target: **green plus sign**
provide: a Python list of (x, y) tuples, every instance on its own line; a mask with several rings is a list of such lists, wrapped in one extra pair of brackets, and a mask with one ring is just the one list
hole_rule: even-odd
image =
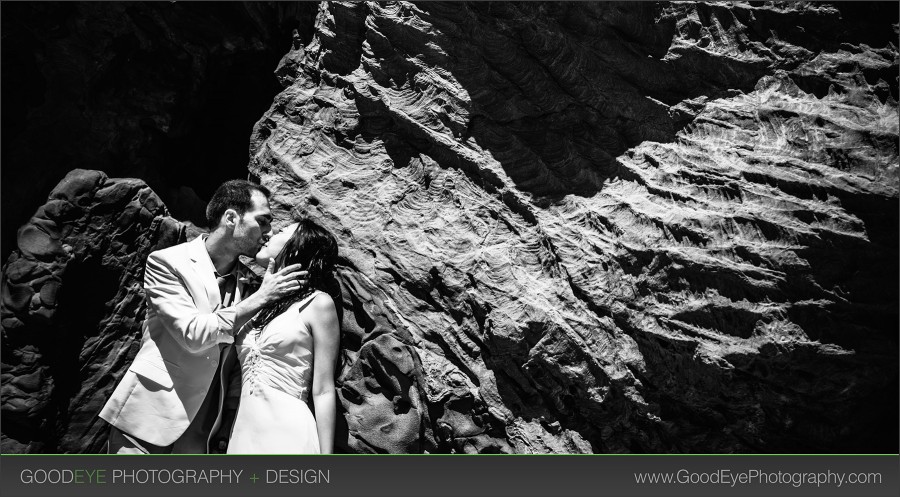
[(257, 481), (259, 478), (255, 473), (249, 478), (254, 482), (252, 483), (256, 483), (256, 479)]

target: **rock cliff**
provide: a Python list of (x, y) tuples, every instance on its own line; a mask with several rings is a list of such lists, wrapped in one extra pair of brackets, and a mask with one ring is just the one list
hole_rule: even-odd
[(74, 170), (61, 181), (29, 222), (17, 232), (17, 249), (3, 267), (2, 292), (2, 388), (3, 452), (100, 452), (106, 441), (107, 424), (96, 416), (136, 353), (141, 335), (140, 326), (146, 308), (141, 289), (143, 263), (151, 251), (187, 240), (188, 230), (183, 224), (165, 216), (167, 211), (157, 195), (138, 179), (111, 179), (99, 171)]
[[(343, 307), (340, 450), (355, 452), (893, 452), (897, 451), (898, 327), (898, 90), (897, 12), (890, 4), (866, 6), (788, 3), (320, 3), (310, 39), (299, 35), (274, 72), (284, 88), (253, 129), (248, 170), (271, 190), (279, 224), (298, 213), (312, 215), (340, 239)], [(4, 268), (3, 444), (6, 451), (96, 451), (100, 429), (93, 418), (128, 359), (142, 311), (136, 277), (147, 251), (188, 237), (143, 184), (75, 171), (19, 234), (19, 247)], [(104, 214), (106, 184), (114, 185), (132, 218)], [(74, 324), (62, 319), (71, 287), (75, 302), (96, 307)], [(97, 296), (77, 289), (95, 272), (107, 276)], [(53, 437), (33, 441), (36, 426), (53, 427)]]

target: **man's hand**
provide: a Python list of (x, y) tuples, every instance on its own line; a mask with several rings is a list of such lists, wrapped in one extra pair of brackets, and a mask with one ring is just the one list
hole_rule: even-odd
[(308, 283), (308, 272), (302, 269), (302, 264), (296, 264), (285, 267), (273, 273), (274, 263), (271, 259), (264, 275), (260, 286), (255, 295), (259, 295), (263, 301), (263, 305), (267, 305), (298, 291)]
[(308, 272), (303, 270), (300, 264), (288, 266), (274, 273), (274, 261), (270, 261), (258, 290), (235, 306), (235, 319), (233, 333), (237, 333), (251, 317), (264, 307), (298, 291), (308, 283)]

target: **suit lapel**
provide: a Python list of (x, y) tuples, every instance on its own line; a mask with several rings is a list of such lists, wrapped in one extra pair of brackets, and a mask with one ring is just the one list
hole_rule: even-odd
[(215, 310), (219, 308), (221, 304), (221, 297), (215, 275), (215, 269), (207, 252), (205, 246), (205, 236), (201, 235), (188, 244), (188, 250), (189, 256), (192, 262), (192, 267), (200, 280), (203, 284), (211, 310)]

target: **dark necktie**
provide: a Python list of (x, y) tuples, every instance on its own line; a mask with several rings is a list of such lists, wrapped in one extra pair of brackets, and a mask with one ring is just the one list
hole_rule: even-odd
[(220, 292), (220, 296), (222, 300), (222, 306), (227, 307), (230, 305), (233, 298), (234, 290), (234, 285), (232, 285), (233, 279), (233, 274), (229, 274), (227, 275), (217, 277), (217, 281)]

